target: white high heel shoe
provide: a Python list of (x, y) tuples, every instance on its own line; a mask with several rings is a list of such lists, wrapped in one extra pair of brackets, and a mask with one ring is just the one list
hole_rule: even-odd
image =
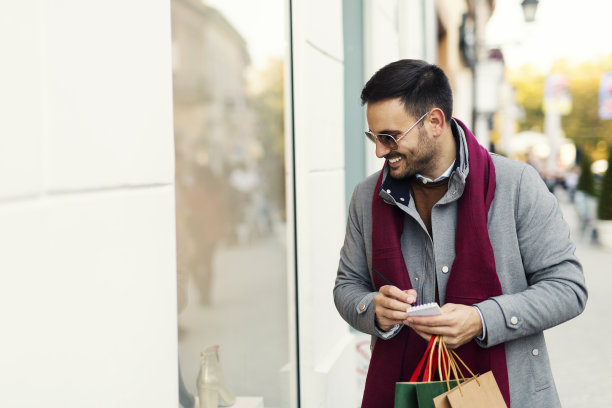
[(219, 345), (213, 345), (206, 348), (200, 355), (200, 370), (197, 377), (197, 387), (199, 403), (199, 408), (215, 408), (219, 406), (232, 406), (235, 402), (235, 394), (230, 390), (225, 381), (221, 368), (219, 360)]

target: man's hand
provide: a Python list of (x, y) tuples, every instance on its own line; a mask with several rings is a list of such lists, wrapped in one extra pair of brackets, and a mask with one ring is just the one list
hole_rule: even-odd
[(480, 315), (474, 306), (469, 306), (449, 303), (441, 306), (442, 315), (422, 317), (409, 317), (404, 323), (413, 329), (422, 337), (428, 341), (432, 335), (442, 335), (448, 348), (455, 349), (468, 342), (474, 338), (482, 334), (482, 323)]
[(396, 287), (390, 285), (386, 285), (381, 287), (374, 299), (376, 319), (377, 324), (380, 329), (385, 332), (391, 329), (395, 324), (402, 324), (408, 317), (406, 310), (416, 301), (417, 295), (416, 290), (412, 289), (403, 291)]

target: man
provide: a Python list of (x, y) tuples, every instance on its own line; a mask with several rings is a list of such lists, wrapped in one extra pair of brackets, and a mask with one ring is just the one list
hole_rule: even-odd
[[(401, 60), (383, 67), (366, 84), (361, 95), (363, 105), (367, 103), (368, 138), (375, 143), (377, 157), (386, 159), (383, 169), (362, 181), (355, 189), (350, 206), (347, 230), (334, 289), (334, 298), (338, 311), (351, 326), (373, 336), (373, 351), (361, 407), (393, 407), (395, 381), (408, 381), (431, 335), (441, 335), (448, 346), (454, 349), (476, 373), (492, 370), (508, 406), (545, 408), (560, 406), (549, 364), (543, 331), (578, 315), (584, 310), (587, 296), (581, 265), (574, 255), (575, 248), (557, 202), (532, 167), (488, 152), (479, 145), (468, 128), (452, 116), (452, 94), (448, 79), (439, 67), (417, 60)], [(438, 301), (444, 312), (439, 316), (409, 318), (406, 309), (413, 303), (421, 304)]]

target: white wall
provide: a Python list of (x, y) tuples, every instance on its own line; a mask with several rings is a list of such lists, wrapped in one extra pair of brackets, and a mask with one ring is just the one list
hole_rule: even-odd
[[(431, 63), (436, 63), (437, 32), (437, 19), (435, 2), (420, 0), (364, 0), (364, 21), (365, 73), (364, 84), (377, 70), (390, 63), (403, 58), (423, 59)], [(366, 149), (366, 173), (370, 174), (382, 169), (384, 160), (376, 158), (374, 145), (367, 144)]]
[[(408, 42), (401, 41), (400, 32), (406, 33), (403, 27), (406, 23), (399, 18), (400, 9), (404, 10), (404, 6), (397, 0), (382, 1), (378, 0), (363, 0), (364, 14), (364, 66), (364, 85), (374, 73), (384, 66), (401, 58), (400, 50), (405, 51), (411, 48)], [(368, 142), (365, 151), (366, 175), (372, 174), (382, 168), (384, 160), (376, 157), (374, 145)], [(403, 18), (405, 13), (401, 12)]]
[(299, 326), (301, 403), (305, 407), (357, 407), (354, 342), (354, 337), (335, 309), (332, 293), (346, 222), (344, 190), (344, 146), (342, 0), (298, 0), (292, 2), (294, 107), (295, 145), (295, 178), (297, 218), (296, 223), (297, 241)]
[(176, 293), (170, 33), (170, 9), (168, 1), (136, 0), (132, 1), (35, 0), (0, 2), (0, 90), (0, 264), (0, 407), (177, 407)]

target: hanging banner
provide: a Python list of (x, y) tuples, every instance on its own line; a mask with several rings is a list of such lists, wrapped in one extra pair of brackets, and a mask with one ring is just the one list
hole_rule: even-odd
[(599, 118), (602, 120), (612, 120), (612, 72), (606, 72), (601, 75), (599, 90)]
[(546, 80), (544, 94), (544, 112), (555, 113), (562, 115), (566, 115), (570, 113), (572, 109), (572, 102), (571, 95), (569, 91), (569, 80), (564, 74), (554, 73), (548, 76)]

